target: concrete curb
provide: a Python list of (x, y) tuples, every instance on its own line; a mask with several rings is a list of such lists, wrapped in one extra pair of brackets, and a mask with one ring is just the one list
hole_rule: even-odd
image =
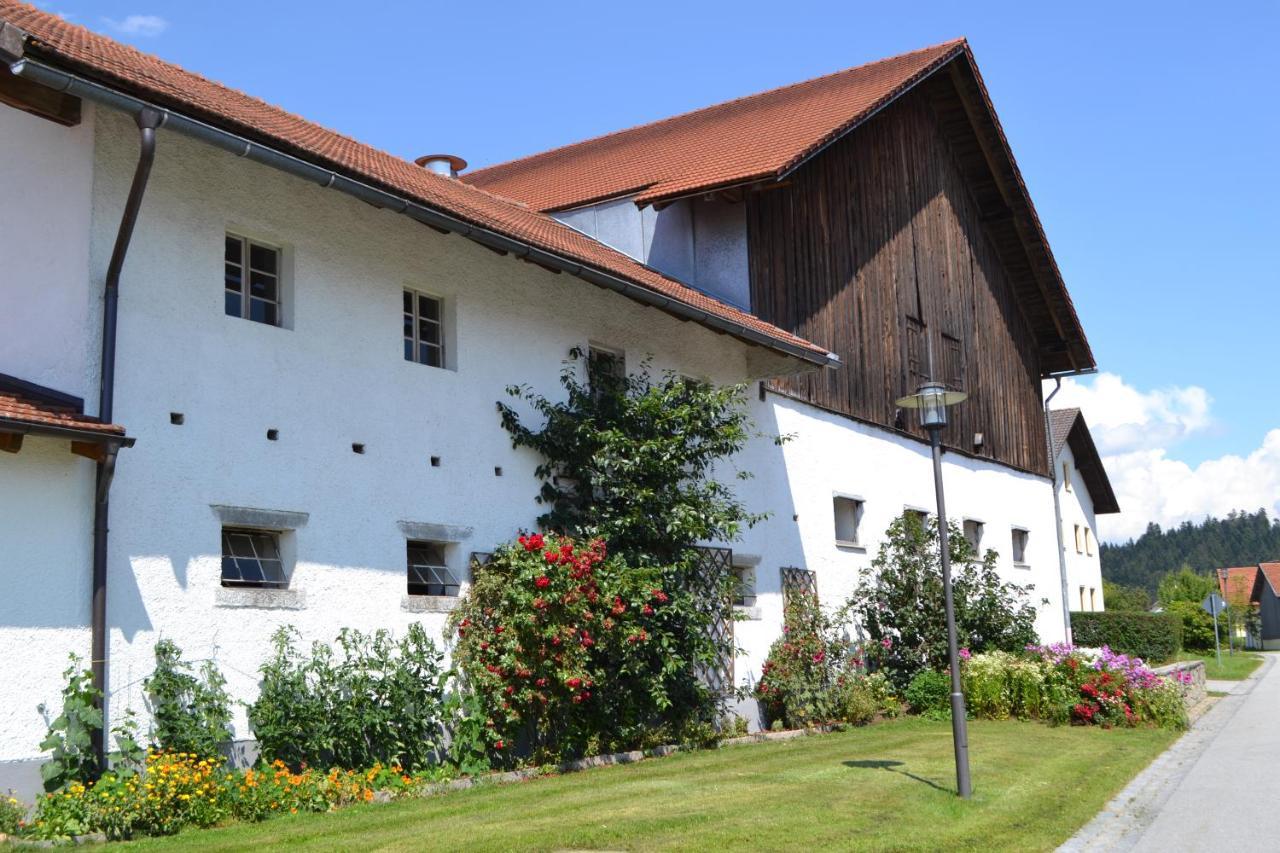
[(1257, 682), (1276, 662), (1276, 657), (1267, 655), (1263, 664), (1241, 683), (1246, 689), (1222, 698), (1195, 721), (1186, 733), (1139, 774), (1086, 825), (1057, 849), (1065, 853), (1076, 853), (1080, 851), (1128, 851), (1135, 847), (1186, 774), (1193, 767), (1216, 736), (1227, 727)]

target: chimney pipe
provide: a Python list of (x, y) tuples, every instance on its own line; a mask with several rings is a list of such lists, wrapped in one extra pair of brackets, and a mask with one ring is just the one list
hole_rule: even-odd
[(429, 154), (417, 158), (414, 162), (430, 171), (447, 177), (456, 178), (460, 172), (466, 169), (468, 164), (464, 159), (455, 155), (445, 154)]

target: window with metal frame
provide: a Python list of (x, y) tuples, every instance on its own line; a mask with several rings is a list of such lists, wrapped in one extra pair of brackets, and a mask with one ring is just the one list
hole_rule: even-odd
[(409, 595), (438, 596), (457, 597), (460, 589), (460, 582), (446, 564), (444, 543), (424, 541), (408, 541), (407, 546), (407, 591)]
[(280, 326), (282, 321), (281, 276), (281, 249), (230, 233), (225, 235), (225, 256), (224, 293), (226, 314), (273, 326)]
[(588, 351), (588, 383), (594, 396), (605, 388), (614, 387), (622, 382), (626, 376), (625, 356), (622, 352), (591, 346)]
[(445, 367), (445, 348), (444, 305), (442, 299), (406, 289), (403, 293), (403, 327), (405, 360), (440, 368)]
[(964, 534), (975, 554), (981, 558), (981, 547), (985, 524), (982, 521), (974, 519), (965, 519), (963, 522), (963, 528)]
[(242, 587), (284, 589), (289, 586), (280, 553), (278, 532), (250, 529), (222, 528), (222, 557), (221, 584), (225, 587)]

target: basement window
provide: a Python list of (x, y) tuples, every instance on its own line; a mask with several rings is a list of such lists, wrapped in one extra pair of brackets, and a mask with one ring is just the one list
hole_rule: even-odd
[(1016, 527), (1011, 530), (1012, 550), (1012, 560), (1015, 566), (1024, 567), (1028, 565), (1027, 560), (1027, 549), (1029, 541), (1029, 531), (1025, 529)]
[(460, 588), (460, 582), (446, 564), (446, 543), (425, 541), (408, 541), (407, 546), (407, 593), (412, 596), (458, 597)]
[(840, 546), (856, 547), (860, 545), (860, 527), (862, 520), (864, 508), (864, 500), (855, 497), (836, 494), (833, 498), (833, 508), (836, 544)]
[(230, 528), (222, 528), (222, 557), (221, 586), (228, 587), (281, 589), (287, 588), (288, 583), (280, 553), (278, 532), (271, 531)]
[(238, 317), (273, 326), (280, 326), (282, 321), (281, 276), (281, 249), (229, 233), (225, 237), (225, 274), (224, 278), (225, 312), (227, 316)]
[(403, 293), (403, 316), (404, 356), (405, 360), (429, 366), (443, 368), (445, 363), (444, 305), (442, 299), (406, 289)]

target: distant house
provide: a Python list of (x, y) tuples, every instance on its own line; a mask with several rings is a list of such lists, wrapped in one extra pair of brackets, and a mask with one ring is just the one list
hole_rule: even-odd
[(1051, 457), (1059, 500), (1066, 565), (1068, 602), (1073, 611), (1105, 610), (1100, 563), (1100, 551), (1096, 537), (1096, 515), (1118, 513), (1120, 508), (1099, 454), (1080, 409), (1069, 408), (1050, 412)]
[(1251, 647), (1269, 650), (1280, 649), (1280, 562), (1267, 562), (1253, 566), (1219, 569), (1216, 573), (1221, 594), (1231, 607), (1257, 609), (1259, 618), (1259, 636), (1246, 636), (1242, 630), (1236, 633)]

